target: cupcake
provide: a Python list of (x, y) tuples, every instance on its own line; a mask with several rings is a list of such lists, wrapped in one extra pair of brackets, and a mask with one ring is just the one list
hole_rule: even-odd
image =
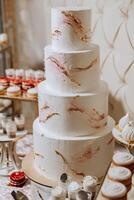
[(16, 133), (17, 129), (16, 125), (14, 121), (9, 121), (8, 123), (7, 121), (6, 128), (6, 132), (9, 138), (15, 138), (16, 137)]
[(11, 78), (15, 78), (15, 70), (11, 68), (5, 70), (6, 76), (6, 77), (10, 79)]
[(20, 87), (16, 86), (11, 86), (7, 88), (7, 95), (11, 97), (21, 96), (19, 95), (21, 95), (21, 91)]
[(22, 88), (25, 92), (26, 91), (29, 89), (34, 87), (34, 82), (29, 80), (23, 80), (22, 83)]
[(30, 69), (26, 69), (28, 70), (25, 70), (25, 76), (26, 80), (34, 80), (35, 78), (34, 70)]
[(76, 194), (76, 200), (92, 200), (92, 193), (88, 193), (85, 191), (82, 190), (80, 191)]
[(28, 88), (26, 95), (27, 93), (27, 97), (32, 98), (37, 98), (38, 94), (37, 92), (37, 88), (30, 88), (29, 90)]
[(96, 192), (96, 188), (98, 183), (98, 178), (93, 176), (86, 176), (83, 181), (83, 187), (86, 192), (90, 192), (95, 193)]
[(59, 186), (58, 186), (52, 190), (51, 195), (49, 199), (50, 200), (65, 200), (66, 196), (66, 194), (63, 189)]
[(127, 199), (126, 194), (127, 196), (127, 190), (125, 186), (121, 183), (112, 181), (106, 181), (102, 187), (101, 192), (102, 196), (101, 200), (125, 200)]
[(6, 89), (5, 86), (1, 85), (0, 86), (0, 95), (5, 94), (6, 93)]
[(113, 159), (113, 165), (116, 166), (122, 166), (127, 168), (131, 170), (132, 173), (134, 170), (134, 156), (132, 154), (125, 152), (118, 152), (114, 154)]
[(0, 85), (4, 86), (6, 89), (9, 85), (9, 80), (7, 78), (1, 77), (0, 80)]
[(76, 182), (74, 181), (70, 183), (68, 187), (68, 195), (69, 199), (76, 199), (76, 194), (82, 189), (81, 185), (80, 185)]
[(21, 87), (22, 85), (22, 80), (20, 79), (10, 79), (10, 86), (16, 86), (14, 85)]
[(16, 79), (24, 79), (24, 70), (22, 69), (16, 69), (15, 74)]
[(40, 70), (36, 70), (38, 71), (35, 71), (35, 80), (38, 80), (43, 81), (44, 79), (44, 71)]
[(25, 119), (23, 115), (16, 115), (14, 119), (17, 127), (17, 130), (20, 131), (24, 130), (25, 123)]
[(122, 132), (122, 136), (124, 140), (125, 140), (129, 143), (130, 143), (134, 142), (134, 122), (129, 122), (124, 128)]
[(126, 186), (130, 186), (131, 182), (132, 173), (131, 172), (128, 168), (122, 167), (111, 167), (108, 172), (108, 178), (113, 181), (119, 182), (125, 185)]

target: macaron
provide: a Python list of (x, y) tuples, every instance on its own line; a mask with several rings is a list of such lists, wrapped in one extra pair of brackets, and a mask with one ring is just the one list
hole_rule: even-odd
[(20, 87), (16, 86), (11, 86), (7, 88), (7, 95), (11, 97), (21, 96), (19, 95), (21, 95), (21, 91)]

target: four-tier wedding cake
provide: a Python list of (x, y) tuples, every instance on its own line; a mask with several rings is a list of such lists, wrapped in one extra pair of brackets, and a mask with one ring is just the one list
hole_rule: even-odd
[(53, 8), (51, 15), (52, 45), (45, 47), (45, 70), (46, 80), (41, 83), (38, 88), (39, 104), (39, 118), (35, 120), (33, 127), (34, 133), (34, 166), (43, 177), (57, 181), (62, 173), (66, 172), (66, 173), (80, 181), (84, 176), (89, 174), (101, 177), (103, 176), (111, 160), (113, 152), (113, 146), (114, 142), (111, 133), (111, 131), (114, 126), (114, 120), (108, 116), (108, 88), (106, 83), (100, 79), (99, 58), (99, 46), (90, 43), (91, 33), (91, 10), (86, 8), (82, 8)]

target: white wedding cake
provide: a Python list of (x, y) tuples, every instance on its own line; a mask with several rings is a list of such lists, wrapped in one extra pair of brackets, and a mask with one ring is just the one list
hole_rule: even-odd
[(112, 158), (114, 142), (112, 136), (111, 131), (114, 126), (114, 120), (108, 116), (108, 88), (106, 83), (100, 79), (99, 58), (99, 46), (90, 43), (91, 29), (91, 10), (86, 8), (82, 8), (52, 8), (52, 29), (52, 45), (45, 47), (45, 64), (46, 80), (41, 83), (38, 88), (39, 104), (39, 118), (35, 120), (33, 125), (34, 137), (34, 166), (42, 176), (55, 181), (59, 180), (60, 175), (65, 172), (77, 180), (81, 180), (87, 174), (98, 176), (99, 178), (103, 176)]

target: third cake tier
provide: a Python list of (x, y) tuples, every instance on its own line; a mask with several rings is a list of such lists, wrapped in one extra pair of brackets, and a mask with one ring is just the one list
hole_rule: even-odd
[(50, 90), (44, 82), (40, 84), (38, 89), (39, 99), (39, 120), (46, 130), (49, 130), (49, 134), (53, 133), (64, 136), (80, 136), (91, 135), (96, 133), (106, 127), (107, 122), (108, 110), (108, 91), (107, 84), (102, 81), (100, 86), (97, 90), (92, 93), (65, 93), (57, 92), (53, 90)]

